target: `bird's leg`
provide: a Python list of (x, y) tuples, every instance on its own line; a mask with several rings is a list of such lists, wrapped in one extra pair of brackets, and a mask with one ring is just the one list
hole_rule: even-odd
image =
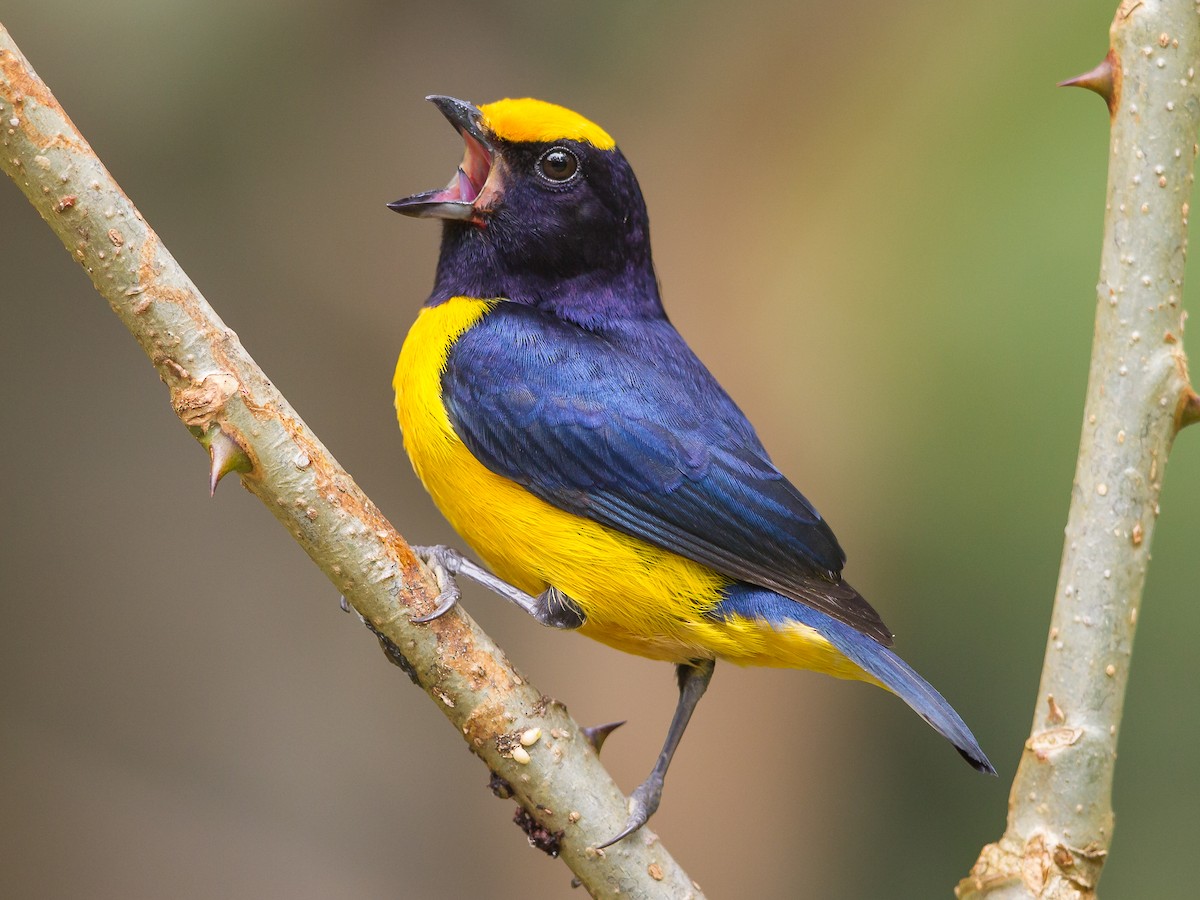
[(666, 773), (681, 738), (700, 699), (708, 687), (715, 667), (715, 660), (707, 659), (677, 665), (677, 672), (680, 695), (662, 750), (650, 775), (630, 796), (630, 812), (624, 830), (597, 848), (600, 849), (613, 845), (645, 825), (657, 809), (660, 802)]
[(416, 623), (424, 623), (434, 620), (449, 611), (459, 601), (460, 591), (452, 578), (457, 575), (466, 576), (515, 604), (542, 624), (554, 628), (572, 629), (580, 627), (585, 622), (585, 616), (575, 601), (553, 586), (535, 597), (522, 591), (475, 564), (451, 547), (440, 546), (412, 547), (414, 553), (426, 562), (436, 579), (440, 592), (435, 610), (427, 615), (411, 619)]

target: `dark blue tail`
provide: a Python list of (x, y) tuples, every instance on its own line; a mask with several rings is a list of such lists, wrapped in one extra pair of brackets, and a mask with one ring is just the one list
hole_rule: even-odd
[(768, 590), (743, 584), (735, 584), (729, 589), (727, 597), (712, 610), (711, 615), (716, 618), (735, 616), (762, 620), (777, 628), (796, 623), (811, 627), (823, 636), (841, 653), (895, 693), (939, 733), (952, 743), (967, 762), (982, 773), (995, 774), (994, 769), (963, 720), (937, 691), (891, 650), (851, 627), (817, 610)]

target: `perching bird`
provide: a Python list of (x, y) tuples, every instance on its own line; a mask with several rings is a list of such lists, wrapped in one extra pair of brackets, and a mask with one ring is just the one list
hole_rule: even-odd
[(444, 590), (438, 616), (458, 597), (445, 572), (476, 575), (545, 624), (573, 629), (621, 650), (677, 664), (681, 698), (653, 773), (631, 797), (629, 820), (612, 844), (644, 825), (657, 808), (669, 762), (719, 657), (739, 664), (804, 668), (879, 685), (897, 694), (981, 772), (995, 772), (965, 723), (941, 696), (890, 649), (892, 635), (874, 609), (840, 576), (846, 558), (826, 520), (771, 462), (750, 423), (669, 322), (661, 302), (651, 255), (648, 216), (635, 175), (611, 137), (596, 124), (563, 107), (531, 99), (506, 99), (480, 107), (448, 97), (430, 97), (467, 144), (463, 161), (447, 187), (389, 203), (398, 213), (444, 220), (435, 286), (404, 342), (394, 379), (398, 417), (413, 467), (444, 515), (499, 579), (439, 547), (431, 556)]

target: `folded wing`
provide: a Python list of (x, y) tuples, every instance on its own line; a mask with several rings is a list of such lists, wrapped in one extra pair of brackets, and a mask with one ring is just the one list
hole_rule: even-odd
[(453, 427), (472, 453), (488, 468), (516, 482), (545, 501), (701, 563), (733, 579), (764, 587), (818, 609), (887, 646), (893, 637), (876, 612), (840, 575), (846, 558), (829, 526), (800, 492), (775, 468), (746, 418), (666, 320), (640, 323), (627, 331), (590, 332), (545, 316), (529, 306), (503, 303), (459, 339), (450, 354), (443, 377), (443, 398)]

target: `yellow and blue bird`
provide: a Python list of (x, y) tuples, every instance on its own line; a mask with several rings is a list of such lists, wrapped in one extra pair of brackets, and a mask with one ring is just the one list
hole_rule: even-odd
[(676, 664), (681, 698), (653, 773), (631, 796), (629, 820), (611, 844), (643, 826), (658, 806), (668, 765), (718, 658), (743, 665), (803, 668), (878, 685), (898, 695), (980, 771), (995, 773), (969, 729), (941, 695), (891, 650), (892, 635), (874, 609), (841, 576), (846, 557), (827, 521), (773, 464), (750, 423), (667, 319), (651, 258), (648, 213), (634, 172), (606, 130), (564, 107), (532, 99), (506, 99), (479, 107), (450, 97), (430, 98), (466, 141), (464, 158), (449, 185), (388, 204), (399, 213), (444, 220), (434, 288), (403, 344), (394, 379), (396, 410), (411, 463), (443, 514), (494, 573), (494, 577), (447, 548), (428, 548), (444, 592), (437, 616), (458, 598), (448, 574), (469, 574), (508, 597), (544, 624), (573, 629), (620, 650)]

